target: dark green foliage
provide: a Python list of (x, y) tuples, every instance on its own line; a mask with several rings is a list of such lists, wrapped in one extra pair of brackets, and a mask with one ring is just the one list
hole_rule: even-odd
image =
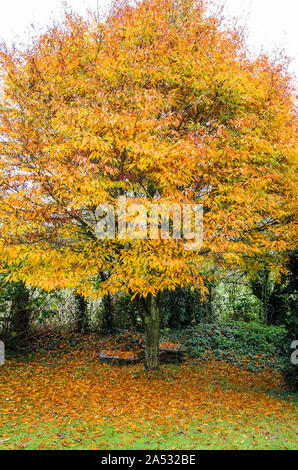
[(25, 338), (28, 334), (30, 326), (30, 322), (32, 313), (29, 303), (30, 295), (29, 289), (21, 282), (15, 282), (12, 294), (12, 299), (10, 311), (11, 327), (16, 339), (19, 341)]
[(297, 365), (290, 365), (284, 369), (283, 374), (285, 381), (287, 387), (290, 392), (297, 393), (298, 391), (298, 369)]
[[(200, 291), (189, 288), (178, 288), (174, 291), (166, 292), (163, 299), (162, 306), (162, 324), (163, 328), (168, 327), (172, 329), (178, 329), (185, 328), (200, 321), (208, 320), (211, 308), (208, 295), (203, 303)], [(113, 299), (113, 317), (116, 329), (133, 329), (137, 331), (142, 331), (143, 326), (142, 317), (142, 310), (138, 304), (136, 299), (132, 301), (130, 295), (120, 295)], [(103, 300), (103, 310), (102, 314), (104, 319), (104, 311), (105, 305)]]
[(114, 306), (112, 297), (109, 293), (108, 295), (104, 296), (102, 300), (102, 306), (100, 314), (101, 318), (101, 332), (105, 334), (112, 334), (114, 331)]
[(123, 294), (115, 297), (114, 298), (110, 297), (110, 301), (106, 298), (103, 299), (103, 306), (101, 314), (102, 316), (102, 330), (110, 334), (111, 333), (116, 330), (129, 330), (142, 331), (142, 322), (140, 310), (136, 300), (131, 300), (131, 296), (127, 294)]
[(32, 310), (30, 300), (30, 290), (21, 282), (7, 282), (5, 274), (1, 276), (2, 283), (0, 291), (0, 330), (2, 338), (9, 344), (16, 343), (20, 343), (25, 340), (29, 332), (31, 318), (32, 316)]
[(164, 331), (164, 337), (174, 341), (181, 342), (186, 348), (191, 358), (192, 357), (204, 358), (208, 353), (212, 353), (217, 360), (226, 360), (249, 369), (253, 370), (282, 367), (284, 363), (284, 351), (282, 346), (285, 335), (285, 330), (283, 327), (263, 325), (254, 321), (249, 323), (238, 321), (219, 323), (202, 324), (179, 331), (174, 332)]
[(262, 318), (260, 318), (264, 323), (271, 324), (285, 324), (289, 316), (297, 314), (297, 300), (298, 278), (298, 251), (296, 250), (289, 253), (289, 258), (287, 266), (289, 272), (282, 275), (280, 282), (277, 283), (270, 279), (268, 270), (264, 267), (250, 282), (253, 294), (260, 300), (262, 308)]
[(61, 292), (56, 292), (48, 293), (39, 289), (34, 289), (24, 285), (22, 282), (9, 282), (6, 275), (2, 273), (0, 276), (0, 337), (5, 341), (7, 346), (21, 346), (21, 343), (27, 342), (31, 327), (33, 321), (37, 320), (39, 324), (47, 322), (49, 318), (55, 316), (57, 307), (56, 302), (61, 300)]
[(178, 287), (175, 291), (167, 292), (164, 298), (162, 308), (162, 324), (164, 327), (168, 327), (172, 329), (177, 329), (184, 328), (197, 323), (201, 317), (207, 316), (206, 314), (208, 307), (207, 303), (203, 303), (201, 299), (201, 293), (197, 290), (192, 291), (190, 288), (183, 289)]
[(81, 295), (76, 292), (75, 294), (76, 314), (77, 314), (76, 319), (76, 330), (79, 332), (85, 332), (89, 330), (88, 321), (87, 309), (88, 305), (86, 299)]
[(0, 339), (7, 339), (11, 332), (11, 319), (9, 314), (10, 313), (10, 306), (11, 302), (14, 292), (14, 287), (15, 289), (14, 283), (7, 282), (5, 274), (0, 274), (0, 333)]

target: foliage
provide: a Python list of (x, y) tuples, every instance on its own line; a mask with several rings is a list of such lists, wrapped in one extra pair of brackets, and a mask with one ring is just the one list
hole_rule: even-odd
[(212, 314), (210, 321), (219, 321), (242, 320), (247, 322), (251, 321), (255, 321), (259, 319), (259, 300), (254, 296), (250, 287), (246, 274), (237, 270), (235, 271), (224, 271), (219, 274), (217, 282), (214, 283), (212, 295), (210, 299)]
[(27, 338), (32, 322), (36, 321), (40, 324), (44, 323), (55, 316), (57, 312), (57, 305), (61, 300), (62, 295), (61, 292), (47, 292), (41, 289), (27, 287), (21, 282), (9, 282), (7, 274), (1, 272), (0, 277), (1, 286), (0, 287), (0, 334), (7, 344), (15, 345), (22, 340)]
[(225, 360), (244, 368), (251, 370), (282, 368), (285, 360), (283, 345), (285, 334), (285, 330), (283, 327), (269, 326), (254, 322), (247, 323), (242, 321), (233, 321), (220, 323), (200, 324), (181, 331), (173, 332), (166, 330), (164, 336), (180, 341), (186, 348), (191, 357), (208, 358), (210, 355), (219, 360)]
[[(1, 54), (1, 119), (0, 167), (1, 201), (0, 205), (1, 233), (0, 247), (2, 256), (13, 268), (10, 278), (45, 289), (74, 288), (86, 296), (98, 296), (123, 291), (141, 295), (192, 285), (204, 291), (203, 279), (214, 264), (257, 270), (264, 260), (277, 272), (283, 264), (283, 252), (295, 245), (296, 229), (294, 222), (296, 178), (295, 174), (296, 116), (293, 102), (294, 86), (283, 57), (274, 60), (262, 54), (253, 59), (249, 54), (240, 28), (236, 24), (226, 25), (221, 17), (210, 15), (204, 2), (191, 0), (150, 0), (116, 7), (106, 22), (102, 23), (92, 17), (86, 21), (75, 15), (67, 15), (64, 22), (47, 31), (28, 50), (4, 49)], [(95, 209), (102, 201), (114, 204), (116, 196), (129, 194), (145, 198), (149, 204), (158, 193), (160, 202), (204, 203), (204, 247), (200, 250), (186, 250), (180, 240), (98, 240), (95, 236)], [(101, 271), (110, 272), (109, 278), (99, 283), (93, 282)]]
[(127, 294), (122, 294), (115, 296), (114, 302), (113, 315), (115, 324), (118, 329), (126, 330), (130, 330), (141, 331), (142, 327), (141, 313), (136, 301), (132, 300), (131, 295)]
[[(201, 292), (190, 288), (178, 288), (174, 291), (170, 291), (166, 292), (162, 303), (162, 326), (177, 329), (188, 326), (197, 321), (202, 317), (204, 318), (204, 303), (201, 298)], [(142, 330), (142, 312), (137, 302), (133, 300), (131, 295), (127, 294), (122, 294), (115, 296), (113, 314), (115, 323), (118, 329), (131, 329), (137, 331)]]
[(278, 281), (274, 280), (270, 277), (270, 273), (266, 267), (262, 268), (257, 274), (256, 272), (250, 282), (253, 294), (261, 301), (261, 318), (265, 323), (274, 324), (283, 324), (287, 321), (288, 317), (297, 313), (298, 276), (298, 253), (296, 249), (288, 253), (288, 258), (286, 266), (287, 272), (283, 273)]
[(167, 292), (163, 301), (162, 310), (163, 314), (162, 319), (162, 326), (177, 329), (189, 326), (197, 321), (202, 315), (204, 304), (201, 298), (201, 292), (190, 288), (178, 288), (173, 292)]
[(76, 329), (80, 332), (84, 332), (88, 331), (89, 327), (88, 323), (88, 316), (87, 312), (88, 304), (86, 300), (83, 296), (78, 293), (75, 293), (74, 297), (76, 308)]

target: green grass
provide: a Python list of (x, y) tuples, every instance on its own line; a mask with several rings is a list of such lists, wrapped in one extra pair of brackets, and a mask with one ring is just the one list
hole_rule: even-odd
[(108, 421), (100, 427), (79, 423), (69, 422), (57, 423), (54, 418), (46, 423), (32, 423), (26, 426), (20, 424), (0, 430), (0, 449), (25, 449), (29, 450), (48, 449), (123, 449), (127, 450), (150, 449), (154, 450), (189, 449), (264, 449), (268, 450), (283, 449), (297, 449), (297, 430), (292, 424), (280, 426), (277, 419), (271, 417), (258, 420), (243, 417), (240, 422), (236, 422), (220, 419), (210, 422), (206, 415), (206, 422), (197, 422), (193, 420), (190, 425), (174, 430), (170, 433), (165, 433), (157, 426), (152, 423), (133, 423), (131, 428), (121, 429), (121, 422), (117, 428), (109, 426)]

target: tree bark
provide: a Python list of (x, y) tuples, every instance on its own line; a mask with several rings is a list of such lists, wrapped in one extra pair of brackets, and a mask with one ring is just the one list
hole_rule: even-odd
[(145, 333), (145, 368), (148, 370), (159, 370), (159, 348), (160, 330), (161, 308), (161, 292), (156, 297), (150, 294), (145, 297), (141, 298), (141, 302), (143, 306), (144, 319)]

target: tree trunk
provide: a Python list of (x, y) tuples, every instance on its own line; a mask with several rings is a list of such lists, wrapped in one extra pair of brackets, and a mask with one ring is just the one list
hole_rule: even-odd
[(141, 299), (143, 305), (145, 332), (145, 368), (148, 370), (159, 370), (159, 348), (160, 328), (161, 306), (161, 296), (159, 293), (155, 298), (151, 293), (145, 298)]
[(84, 297), (76, 292), (75, 295), (75, 302), (77, 311), (76, 324), (76, 330), (83, 333), (87, 331), (88, 329), (87, 307), (87, 302)]

